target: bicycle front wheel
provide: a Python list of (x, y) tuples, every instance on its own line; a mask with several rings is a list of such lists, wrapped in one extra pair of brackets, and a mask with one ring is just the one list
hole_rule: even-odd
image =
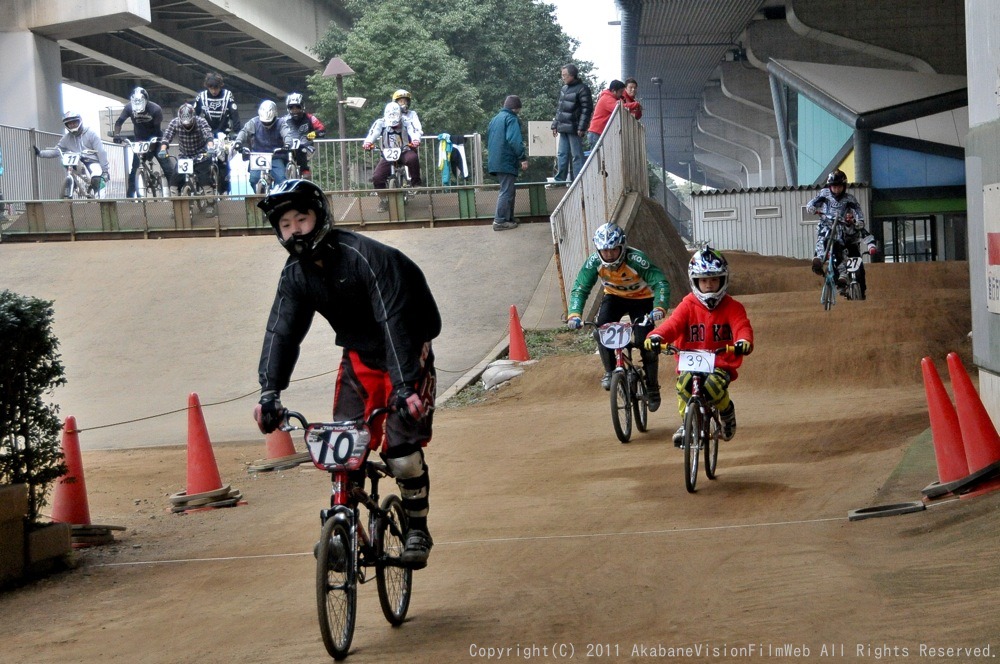
[(412, 589), (412, 569), (401, 564), (400, 557), (404, 548), (403, 532), (405, 531), (405, 516), (400, 498), (395, 495), (389, 495), (382, 502), (381, 506), (389, 515), (378, 520), (376, 539), (376, 576), (379, 599), (383, 614), (391, 625), (398, 626), (402, 624), (408, 611)]
[(613, 426), (617, 437), (621, 443), (628, 443), (631, 435), (632, 422), (631, 403), (625, 372), (618, 370), (612, 373), (610, 384), (610, 401)]
[(821, 296), (821, 302), (825, 310), (830, 310), (835, 302), (836, 292), (833, 278), (825, 278)]
[(684, 433), (683, 442), (685, 469), (685, 488), (690, 493), (694, 493), (696, 489), (697, 477), (703, 425), (700, 407), (696, 401), (692, 400), (687, 405), (684, 418)]
[(646, 432), (648, 423), (648, 397), (645, 378), (640, 371), (633, 371), (630, 375), (630, 383), (633, 387), (632, 392), (632, 409), (635, 420), (636, 426), (639, 432)]
[(320, 630), (324, 644), (330, 656), (337, 660), (344, 659), (347, 655), (352, 641), (355, 626), (357, 593), (356, 554), (351, 545), (351, 540), (347, 529), (343, 523), (330, 518), (324, 524), (317, 552), (317, 565), (316, 588)]
[(718, 455), (719, 441), (721, 437), (721, 429), (717, 414), (709, 418), (708, 437), (705, 442), (704, 449), (705, 470), (707, 478), (713, 481), (716, 477), (717, 459)]
[(850, 300), (857, 301), (862, 300), (861, 292), (861, 288), (860, 284), (856, 281), (852, 281), (849, 286), (848, 295)]

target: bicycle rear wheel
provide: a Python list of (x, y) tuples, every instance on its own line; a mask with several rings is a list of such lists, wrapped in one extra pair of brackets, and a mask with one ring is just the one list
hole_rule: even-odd
[(717, 459), (718, 455), (719, 441), (721, 437), (721, 429), (717, 414), (713, 414), (709, 421), (708, 432), (708, 438), (705, 442), (704, 449), (705, 470), (707, 478), (713, 481), (716, 477)]
[(631, 435), (632, 423), (631, 401), (625, 373), (619, 370), (612, 372), (610, 387), (610, 401), (613, 426), (617, 437), (621, 443), (628, 443)]
[[(324, 644), (330, 656), (337, 660), (344, 659), (347, 655), (352, 641), (355, 626), (357, 593), (356, 558), (346, 527), (343, 523), (330, 518), (324, 523), (317, 551), (317, 565), (316, 588), (320, 630)], [(343, 560), (335, 554), (331, 560), (331, 551), (344, 552)]]
[(402, 625), (408, 610), (412, 589), (412, 569), (402, 566), (400, 559), (404, 546), (403, 533), (405, 529), (405, 516), (400, 498), (395, 495), (389, 495), (382, 502), (381, 506), (389, 515), (378, 520), (376, 539), (376, 576), (379, 599), (384, 616), (394, 626)]
[(632, 387), (632, 409), (635, 420), (636, 426), (639, 432), (646, 432), (648, 423), (648, 397), (644, 374), (637, 370), (633, 370), (630, 374), (630, 384)]
[(698, 467), (699, 463), (700, 444), (702, 437), (702, 417), (700, 407), (696, 400), (690, 400), (686, 408), (684, 419), (684, 433), (683, 442), (685, 469), (685, 488), (690, 493), (694, 493), (696, 489)]

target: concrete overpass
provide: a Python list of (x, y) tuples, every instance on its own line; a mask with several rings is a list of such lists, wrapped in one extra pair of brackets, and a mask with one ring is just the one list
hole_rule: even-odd
[(282, 98), (289, 90), (305, 88), (305, 78), (322, 66), (310, 49), (326, 32), (331, 22), (346, 26), (347, 16), (340, 0), (284, 0), (275, 3), (250, 0), (7, 0), (0, 16), (0, 83), (6, 93), (0, 101), (0, 124), (61, 131), (60, 83), (68, 83), (125, 101), (131, 89), (140, 84), (148, 90), (152, 99), (169, 111), (199, 92), (205, 72), (212, 70), (222, 73), (239, 103), (249, 110), (264, 98)]

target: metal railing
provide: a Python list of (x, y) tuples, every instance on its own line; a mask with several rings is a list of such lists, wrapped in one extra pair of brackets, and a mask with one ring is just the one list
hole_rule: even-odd
[(619, 103), (597, 143), (593, 148), (580, 173), (565, 192), (565, 196), (550, 217), (556, 257), (561, 276), (564, 310), (567, 304), (575, 275), (592, 252), (591, 238), (599, 226), (614, 218), (627, 193), (636, 192), (648, 197), (649, 189), (646, 165), (646, 148), (644, 127)]

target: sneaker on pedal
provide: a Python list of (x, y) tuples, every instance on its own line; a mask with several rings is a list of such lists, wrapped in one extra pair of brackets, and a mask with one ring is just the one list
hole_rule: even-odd
[(655, 388), (649, 388), (647, 395), (647, 402), (648, 410), (653, 412), (657, 411), (661, 403), (661, 397), (659, 387)]
[(430, 535), (424, 531), (412, 528), (407, 532), (405, 546), (400, 558), (400, 561), (412, 569), (421, 569), (426, 567), (430, 551), (433, 545), (433, 541)]
[(605, 391), (610, 391), (611, 372), (605, 372), (601, 380), (601, 386)]
[(728, 409), (719, 413), (722, 421), (722, 434), (723, 440), (728, 441), (734, 437), (736, 429), (735, 405), (731, 403)]
[(683, 445), (684, 433), (684, 429), (683, 425), (677, 429), (672, 438), (674, 446), (677, 448), (681, 448)]

